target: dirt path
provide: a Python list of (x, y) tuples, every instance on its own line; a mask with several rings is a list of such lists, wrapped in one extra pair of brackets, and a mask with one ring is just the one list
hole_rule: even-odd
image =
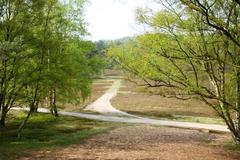
[[(97, 120), (111, 121), (116, 122), (137, 123), (147, 124), (158, 125), (174, 127), (190, 128), (203, 129), (218, 131), (229, 132), (228, 128), (226, 126), (218, 125), (209, 125), (197, 123), (180, 122), (172, 121), (148, 119), (149, 118), (144, 118), (132, 115), (121, 111), (113, 107), (111, 103), (110, 104), (110, 100), (116, 96), (118, 91), (121, 86), (121, 81), (120, 79), (116, 79), (111, 87), (107, 92), (94, 102), (85, 108), (88, 110), (101, 113), (102, 114), (118, 115), (129, 116), (127, 117), (117, 117), (111, 116), (107, 117), (103, 116), (98, 116), (92, 115), (91, 118)], [(85, 117), (83, 118), (89, 118), (91, 117), (84, 115), (80, 115)], [(128, 118), (130, 117), (135, 117), (133, 118)], [(68, 113), (63, 113), (66, 114)]]
[(114, 82), (109, 90), (94, 102), (86, 107), (85, 110), (90, 111), (97, 112), (103, 114), (120, 115), (125, 115), (130, 116), (130, 115), (115, 108), (111, 105), (110, 100), (117, 95), (117, 93), (121, 85), (121, 81), (119, 78), (118, 80), (114, 80)]
[(233, 151), (227, 150), (220, 145), (232, 138), (227, 134), (217, 134), (198, 131), (194, 130), (175, 128), (157, 127), (145, 125), (138, 125), (136, 126), (131, 126), (114, 129), (108, 133), (101, 134), (85, 140), (79, 144), (69, 146), (63, 149), (59, 149), (55, 151), (48, 150), (35, 152), (27, 157), (20, 158), (19, 160), (41, 159), (48, 160), (57, 159), (62, 160), (66, 159), (79, 160), (96, 160), (94, 159), (103, 160), (239, 160), (239, 153)]
[[(98, 112), (102, 115), (89, 114), (85, 114), (76, 112), (71, 112), (59, 111), (59, 115), (71, 116), (89, 119), (96, 120), (104, 121), (117, 122), (131, 123), (140, 124), (146, 124), (162, 126), (175, 127), (183, 128), (202, 129), (221, 132), (229, 132), (229, 130), (227, 126), (221, 125), (205, 124), (189, 122), (183, 122), (168, 120), (159, 120), (147, 118), (144, 118), (126, 113), (119, 110), (118, 110), (111, 105), (110, 100), (115, 96), (116, 96), (119, 89), (121, 85), (121, 81), (120, 79), (116, 79), (111, 87), (107, 92), (94, 102), (85, 109), (93, 111)], [(48, 109), (42, 108), (38, 108), (38, 112), (46, 113), (50, 113)], [(12, 108), (16, 110), (20, 110), (20, 108)]]
[[(122, 122), (136, 124), (127, 127), (123, 127), (115, 129), (107, 133), (100, 134), (91, 138), (86, 139), (78, 144), (64, 147), (66, 148), (55, 150), (44, 150), (33, 152), (28, 156), (19, 158), (19, 160), (29, 160), (33, 159), (38, 160), (42, 159), (47, 160), (57, 159), (62, 160), (66, 159), (79, 160), (91, 160), (95, 159), (102, 160), (177, 160), (239, 160), (239, 152), (227, 150), (221, 146), (232, 138), (229, 133), (218, 134), (203, 131), (202, 129), (224, 132), (229, 132), (226, 126), (195, 123), (151, 119), (134, 116), (115, 109), (110, 103), (110, 99), (116, 96), (118, 90), (121, 85), (121, 80), (116, 80), (108, 91), (95, 102), (88, 106), (88, 109), (101, 113), (103, 115), (76, 113), (78, 112), (71, 112), (59, 111), (59, 115), (71, 116), (96, 120), (116, 122)], [(39, 108), (38, 111), (44, 113), (49, 113), (49, 109)], [(21, 108), (13, 108), (19, 110)], [(195, 128), (199, 130), (191, 130)], [(146, 124), (144, 125), (138, 125), (140, 124)], [(176, 128), (170, 128), (172, 127), (178, 127)]]

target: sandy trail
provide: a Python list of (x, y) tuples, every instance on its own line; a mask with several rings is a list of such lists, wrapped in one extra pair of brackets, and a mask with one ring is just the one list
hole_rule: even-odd
[(103, 95), (94, 102), (89, 105), (85, 108), (85, 110), (97, 112), (104, 114), (112, 113), (113, 114), (125, 114), (125, 113), (116, 109), (111, 105), (110, 100), (117, 95), (117, 93), (121, 85), (121, 80), (115, 80), (113, 84), (109, 90)]
[[(96, 120), (114, 122), (132, 123), (135, 124), (145, 124), (161, 126), (174, 127), (183, 128), (200, 129), (221, 132), (229, 132), (229, 130), (227, 126), (223, 125), (207, 124), (188, 122), (184, 122), (169, 120), (159, 120), (147, 118), (145, 118), (133, 115), (123, 112), (115, 108), (111, 105), (110, 100), (115, 96), (116, 96), (118, 91), (121, 86), (121, 81), (120, 79), (116, 79), (111, 87), (107, 92), (94, 102), (88, 106), (87, 105), (86, 110), (94, 111), (100, 113), (100, 115), (92, 114), (78, 113), (80, 112), (73, 112), (59, 111), (59, 115), (70, 116), (89, 119)], [(49, 109), (43, 108), (38, 108), (38, 112), (45, 113), (50, 113)], [(11, 109), (20, 110), (30, 110), (27, 108), (13, 108)]]
[[(120, 122), (138, 124), (148, 124), (146, 125), (137, 125), (118, 128), (113, 130), (108, 133), (98, 135), (88, 139), (83, 143), (70, 146), (60, 150), (52, 151), (46, 151), (42, 150), (28, 156), (19, 158), (19, 160), (38, 159), (52, 160), (53, 159), (80, 159), (84, 160), (89, 159), (117, 159), (121, 160), (148, 159), (155, 159), (170, 160), (174, 159), (185, 160), (237, 160), (239, 156), (237, 153), (228, 151), (220, 147), (212, 147), (207, 144), (211, 143), (220, 142), (230, 138), (229, 134), (217, 134), (209, 132), (204, 132), (192, 129), (208, 130), (222, 132), (229, 132), (227, 126), (195, 123), (187, 122), (182, 122), (166, 120), (160, 120), (138, 117), (121, 111), (115, 108), (111, 105), (110, 101), (117, 93), (121, 85), (121, 80), (115, 80), (110, 89), (98, 99), (87, 107), (86, 110), (102, 113), (100, 115), (92, 114), (87, 114), (75, 112), (58, 111), (60, 115), (77, 117), (95, 120), (115, 122)], [(44, 113), (50, 113), (48, 108), (39, 108), (38, 111)], [(151, 125), (160, 126), (168, 126), (166, 127), (155, 127)], [(17, 110), (22, 110), (22, 108), (13, 108)], [(26, 107), (24, 110), (28, 110)]]
[(101, 114), (108, 115), (125, 116), (133, 117), (138, 118), (142, 118), (140, 117), (123, 112), (113, 107), (110, 101), (110, 100), (116, 96), (118, 92), (120, 87), (121, 87), (121, 79), (116, 79), (110, 88), (110, 89), (107, 90), (106, 93), (99, 98), (95, 101), (86, 107), (84, 110), (90, 111), (97, 112)]

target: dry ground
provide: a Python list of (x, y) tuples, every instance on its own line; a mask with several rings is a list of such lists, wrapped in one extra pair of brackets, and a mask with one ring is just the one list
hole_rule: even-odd
[(116, 97), (111, 100), (113, 106), (120, 110), (125, 111), (129, 113), (144, 115), (161, 117), (175, 115), (193, 116), (208, 117), (216, 117), (216, 115), (214, 111), (208, 106), (201, 101), (197, 99), (183, 100), (176, 99), (163, 97), (159, 95), (150, 95), (152, 94), (142, 92), (142, 88), (141, 88), (137, 86), (133, 83), (128, 81), (124, 81), (123, 83), (123, 87), (120, 89), (119, 93)]
[[(224, 145), (231, 140), (231, 136), (228, 134), (218, 134), (195, 130), (175, 128), (160, 127), (145, 125), (130, 125), (132, 126), (123, 127), (115, 129), (106, 133), (100, 134), (82, 141), (75, 145), (67, 146), (63, 149), (49, 149), (31, 152), (29, 156), (19, 158), (19, 160), (29, 160), (33, 159), (40, 160), (68, 159), (75, 160), (93, 160), (97, 159), (102, 160), (152, 160), (156, 159), (161, 160), (240, 160), (240, 150), (231, 150)], [(124, 81), (123, 86), (120, 90), (119, 94), (112, 101), (113, 106), (121, 110), (136, 114), (155, 116), (178, 115), (202, 116), (209, 117), (216, 117), (213, 111), (199, 100), (195, 99), (184, 101), (174, 99), (170, 99), (155, 95), (139, 92), (139, 87), (130, 82)], [(88, 103), (98, 98), (112, 85), (112, 81), (107, 81), (106, 79), (94, 80), (93, 90), (93, 94)], [(119, 73), (111, 72), (108, 76), (114, 76)], [(78, 111), (79, 105), (75, 109), (73, 106), (70, 110)]]
[(113, 80), (109, 79), (95, 79), (93, 82), (91, 93), (91, 96), (88, 98), (87, 98), (85, 102), (77, 105), (69, 104), (65, 104), (63, 109), (66, 111), (79, 111), (83, 112), (83, 109), (89, 104), (95, 101), (96, 100), (106, 92), (113, 83)]
[(113, 130), (108, 133), (100, 134), (94, 137), (85, 140), (79, 144), (70, 146), (62, 150), (57, 151), (39, 151), (31, 154), (31, 156), (19, 158), (19, 160), (41, 159), (44, 160), (65, 159), (78, 160), (92, 160), (96, 159), (103, 160), (101, 159), (116, 160), (152, 160), (156, 159), (163, 160), (240, 160), (240, 153), (236, 151), (232, 151), (221, 146), (223, 143), (230, 140), (230, 136), (226, 134), (217, 134), (184, 129), (148, 126), (140, 125), (142, 126), (132, 126), (124, 127)]

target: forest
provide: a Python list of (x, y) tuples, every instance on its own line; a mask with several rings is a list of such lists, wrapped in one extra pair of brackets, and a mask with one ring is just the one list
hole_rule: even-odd
[(12, 107), (21, 106), (29, 107), (29, 111), (26, 118), (19, 127), (19, 136), (28, 119), (32, 112), (36, 112), (39, 105), (47, 105), (55, 116), (58, 116), (57, 109), (57, 105), (66, 102), (78, 103), (82, 101), (90, 95), (90, 88), (92, 76), (100, 71), (104, 64), (100, 57), (90, 53), (94, 52), (94, 42), (83, 40), (83, 38), (87, 33), (83, 19), (83, 8), (85, 1), (81, 0), (63, 2), (56, 0), (35, 0), (31, 1), (19, 0), (2, 0), (0, 3), (0, 51), (1, 55), (0, 102), (1, 116), (0, 125), (4, 128), (6, 115)]

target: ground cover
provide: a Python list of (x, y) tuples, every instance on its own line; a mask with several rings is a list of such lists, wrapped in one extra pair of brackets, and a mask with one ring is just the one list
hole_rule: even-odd
[(155, 95), (146, 91), (143, 87), (138, 86), (134, 83), (127, 80), (123, 82), (122, 86), (119, 91), (118, 95), (111, 100), (112, 105), (118, 109), (132, 114), (150, 117), (152, 118), (169, 119), (183, 121), (197, 122), (206, 123), (221, 124), (225, 123), (219, 118), (217, 116), (214, 110), (198, 99), (194, 98), (189, 100), (183, 100), (172, 98), (167, 98), (160, 95)]
[(19, 111), (11, 111), (7, 119), (7, 124), (6, 128), (0, 128), (0, 160), (14, 159), (20, 156), (27, 155), (37, 150), (46, 150), (44, 151), (60, 150), (68, 146), (73, 144), (77, 144), (81, 143), (83, 139), (87, 138), (100, 133), (105, 132), (118, 126), (121, 125), (120, 123), (100, 122), (85, 119), (70, 117), (61, 116), (57, 118), (51, 115), (47, 114), (42, 114), (38, 113), (31, 116), (29, 121), (23, 133), (23, 138), (20, 140), (17, 139), (17, 131), (19, 124), (23, 119), (26, 115), (26, 113)]
[(93, 160), (93, 159), (106, 160), (156, 160), (154, 159), (163, 160), (239, 160), (240, 152), (223, 145), (230, 141), (231, 137), (229, 134), (218, 134), (186, 129), (157, 127), (146, 125), (138, 125), (136, 126), (131, 126), (118, 128), (106, 133), (100, 134), (84, 140), (83, 143), (75, 144), (67, 147), (61, 150), (49, 151), (45, 151), (43, 150), (34, 152), (29, 156), (22, 157), (20, 160), (33, 159), (43, 159), (45, 160), (60, 159)]

